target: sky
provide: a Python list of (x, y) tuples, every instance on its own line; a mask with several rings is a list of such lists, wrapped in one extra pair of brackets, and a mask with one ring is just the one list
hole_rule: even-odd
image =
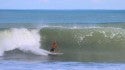
[(0, 9), (58, 9), (56, 10), (60, 9), (64, 10), (65, 9), (106, 9), (121, 10), (125, 10), (125, 0), (0, 0)]

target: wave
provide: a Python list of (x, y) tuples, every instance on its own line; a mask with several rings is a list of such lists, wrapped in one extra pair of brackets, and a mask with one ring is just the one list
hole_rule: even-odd
[(97, 61), (101, 60), (108, 61), (112, 60), (117, 61), (124, 60), (125, 58), (124, 54), (125, 52), (125, 29), (121, 28), (109, 27), (95, 27), (71, 28), (67, 28), (49, 27), (45, 27), (47, 28), (43, 28), (40, 30), (40, 34), (42, 37), (42, 47), (46, 49), (48, 49), (50, 46), (53, 40), (56, 40), (58, 44), (60, 51), (64, 53), (64, 55), (63, 57), (68, 60), (74, 60), (87, 61), (96, 60)]
[[(17, 51), (22, 51), (20, 52), (21, 54), (26, 53), (31, 53), (37, 55), (45, 55), (47, 56), (50, 52), (46, 51), (50, 49), (51, 44), (53, 40), (56, 40), (58, 44), (60, 53), (61, 52), (64, 53), (63, 55), (57, 58), (53, 57), (52, 60), (54, 59), (59, 60), (64, 58), (64, 60), (76, 60), (81, 61), (102, 60), (108, 61), (109, 60), (114, 60), (118, 61), (123, 60), (125, 59), (124, 52), (125, 54), (125, 29), (121, 28), (109, 27), (85, 27), (81, 28), (77, 27), (62, 27), (58, 26), (54, 27), (49, 26), (45, 26), (39, 29), (32, 29), (20, 28), (2, 29), (0, 31), (0, 55), (3, 56), (5, 52), (9, 52), (18, 53)], [(17, 56), (18, 58), (18, 54), (14, 56)], [(44, 58), (47, 59), (49, 58)], [(50, 57), (49, 59), (51, 59)], [(74, 56), (75, 55), (77, 56)]]

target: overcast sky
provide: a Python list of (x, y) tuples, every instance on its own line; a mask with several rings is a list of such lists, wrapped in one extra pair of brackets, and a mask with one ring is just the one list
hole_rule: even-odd
[(125, 0), (0, 0), (0, 9), (116, 9), (114, 10), (120, 9), (125, 10)]

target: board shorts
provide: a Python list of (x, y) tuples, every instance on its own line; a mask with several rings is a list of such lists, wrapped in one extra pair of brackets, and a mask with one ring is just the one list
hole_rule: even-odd
[(50, 52), (54, 52), (55, 50), (55, 48), (51, 48), (50, 51)]

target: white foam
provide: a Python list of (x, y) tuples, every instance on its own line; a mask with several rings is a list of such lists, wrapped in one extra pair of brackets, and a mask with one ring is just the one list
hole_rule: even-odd
[(19, 29), (15, 28), (11, 28), (13, 29), (5, 30), (0, 32), (0, 56), (2, 56), (3, 55), (5, 51), (10, 51), (11, 50), (18, 49), (25, 52), (29, 52), (29, 51), (35, 54), (40, 55), (48, 55), (49, 52), (45, 51), (47, 50), (41, 49), (40, 48), (40, 39), (39, 30), (35, 30), (34, 28), (34, 30), (30, 30), (23, 28)]

